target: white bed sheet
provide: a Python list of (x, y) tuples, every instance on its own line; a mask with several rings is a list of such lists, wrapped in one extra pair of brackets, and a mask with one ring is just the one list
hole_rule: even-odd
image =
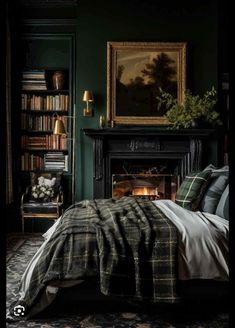
[(198, 211), (194, 212), (187, 210), (176, 204), (170, 200), (156, 200), (158, 201), (153, 201), (172, 222), (177, 227), (179, 244), (178, 261), (178, 274), (180, 280), (199, 279), (210, 279), (222, 281), (227, 281), (229, 278), (229, 269), (228, 265), (229, 253), (229, 222), (219, 216), (208, 213)]
[(28, 288), (30, 283), (30, 278), (31, 280), (32, 273), (37, 263), (37, 262), (41, 255), (45, 246), (50, 239), (51, 236), (55, 230), (59, 223), (61, 219), (61, 217), (59, 217), (55, 223), (51, 226), (43, 236), (45, 240), (33, 257), (29, 263), (27, 267), (22, 276), (21, 281), (21, 287), (19, 292), (20, 296), (20, 299), (23, 299), (25, 296), (25, 292)]

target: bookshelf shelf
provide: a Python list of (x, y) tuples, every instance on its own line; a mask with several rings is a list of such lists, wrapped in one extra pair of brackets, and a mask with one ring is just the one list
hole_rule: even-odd
[(22, 151), (25, 152), (35, 152), (39, 153), (52, 152), (56, 152), (54, 153), (59, 152), (68, 153), (68, 150), (66, 149), (61, 149), (55, 148), (57, 149), (41, 148), (40, 149), (34, 148), (22, 148)]
[(33, 90), (23, 90), (22, 88), (22, 92), (29, 94), (43, 94), (41, 95), (48, 94), (56, 95), (59, 94), (68, 94), (69, 92), (69, 90), (68, 89), (60, 90), (55, 90), (51, 89), (43, 90), (31, 89)]
[(49, 115), (56, 115), (54, 114), (61, 115), (68, 115), (68, 111), (58, 110), (57, 109), (53, 110), (34, 110), (26, 109), (22, 109), (21, 112), (24, 113), (29, 113), (31, 115), (42, 115), (40, 114), (46, 115), (44, 114)]

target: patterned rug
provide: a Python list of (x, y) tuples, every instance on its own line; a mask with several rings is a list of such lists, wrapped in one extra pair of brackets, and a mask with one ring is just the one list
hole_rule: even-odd
[[(52, 310), (47, 311), (39, 317), (26, 321), (20, 321), (6, 324), (6, 328), (103, 328), (229, 328), (229, 316), (225, 309), (221, 305), (213, 307), (203, 305), (199, 302), (192, 305), (186, 304), (179, 307), (172, 306), (161, 308), (157, 306), (150, 308), (143, 305), (142, 307), (136, 306), (117, 307), (110, 304), (89, 304), (79, 307), (79, 311), (73, 307), (65, 307), (66, 301), (63, 306), (58, 308), (52, 306)], [(38, 234), (16, 234), (14, 235), (9, 235), (7, 239), (7, 308), (17, 297), (18, 289), (20, 278), (30, 260), (43, 242), (43, 238)]]

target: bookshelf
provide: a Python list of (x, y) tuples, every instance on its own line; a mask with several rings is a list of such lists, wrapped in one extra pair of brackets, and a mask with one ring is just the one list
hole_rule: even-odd
[[(68, 76), (68, 71), (64, 69), (42, 69), (30, 68), (32, 69), (23, 70), (21, 84), (22, 85), (21, 98), (21, 171), (49, 170), (54, 171), (58, 170), (68, 172), (69, 170), (68, 163), (69, 152), (67, 139), (53, 133), (55, 122), (58, 117), (62, 120), (67, 132), (69, 128), (68, 120), (70, 104), (69, 101)], [(56, 81), (52, 78), (60, 73), (60, 80)]]
[[(17, 174), (18, 193), (20, 195), (24, 192), (26, 187), (30, 182), (31, 173), (36, 172), (63, 172), (62, 183), (65, 197), (64, 201), (68, 205), (74, 202), (75, 192), (75, 180), (74, 176), (75, 156), (74, 157), (75, 139), (75, 106), (74, 102), (75, 96), (75, 78), (74, 74), (75, 52), (75, 35), (72, 30), (73, 26), (66, 26), (62, 21), (60, 25), (51, 25), (47, 26), (47, 22), (43, 22), (35, 27), (35, 22), (26, 20), (23, 26), (23, 32), (21, 36), (21, 48), (18, 66), (19, 70), (18, 79), (17, 96), (16, 108), (18, 108), (16, 116), (19, 120), (15, 133), (16, 138)], [(62, 136), (53, 134), (55, 123), (58, 118), (63, 121), (67, 136)], [(61, 32), (63, 26), (63, 32)]]

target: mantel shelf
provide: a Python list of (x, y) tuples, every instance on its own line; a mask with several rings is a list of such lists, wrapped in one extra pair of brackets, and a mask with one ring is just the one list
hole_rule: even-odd
[(178, 129), (176, 130), (165, 128), (112, 128), (96, 129), (84, 128), (82, 130), (84, 134), (90, 137), (113, 136), (174, 136), (197, 137), (206, 137), (212, 135), (217, 130), (213, 129)]

